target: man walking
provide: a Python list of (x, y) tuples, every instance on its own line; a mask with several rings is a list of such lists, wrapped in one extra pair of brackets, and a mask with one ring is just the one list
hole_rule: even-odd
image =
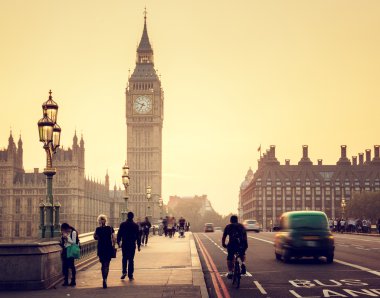
[(142, 245), (148, 246), (147, 245), (148, 241), (149, 233), (151, 226), (151, 224), (148, 218), (149, 217), (145, 217), (145, 221), (142, 224), (142, 241), (141, 239)]
[(121, 223), (119, 229), (117, 236), (117, 241), (119, 248), (121, 240), (122, 254), (123, 254), (122, 261), (122, 274), (121, 279), (125, 279), (127, 272), (127, 262), (128, 264), (128, 274), (129, 280), (133, 280), (134, 264), (134, 259), (136, 247), (136, 241), (137, 243), (138, 251), (140, 251), (141, 242), (141, 238), (139, 235), (139, 228), (137, 224), (133, 220), (134, 215), (133, 212), (128, 212), (126, 221)]

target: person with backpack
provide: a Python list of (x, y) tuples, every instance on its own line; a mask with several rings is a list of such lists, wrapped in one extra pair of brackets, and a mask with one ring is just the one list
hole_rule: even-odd
[[(238, 222), (238, 218), (235, 214), (230, 217), (230, 223), (225, 227), (222, 239), (222, 246), (227, 249), (227, 261), (228, 273), (227, 278), (231, 280), (233, 275), (234, 259), (235, 253), (238, 253), (240, 257), (242, 262), (241, 269), (241, 274), (246, 274), (245, 253), (248, 247), (247, 234), (245, 229), (243, 225)], [(226, 246), (226, 241), (227, 235), (229, 238), (228, 244)]]
[[(71, 226), (67, 223), (62, 223), (61, 228), (61, 235), (60, 246), (63, 248), (61, 253), (62, 265), (62, 269), (64, 277), (64, 282), (61, 286), (76, 286), (76, 270), (74, 262), (74, 257), (67, 257), (67, 248), (74, 244), (79, 244), (79, 240), (78, 233), (75, 228)], [(71, 269), (71, 282), (69, 285), (68, 281), (69, 269)]]
[(97, 254), (99, 258), (101, 265), (101, 269), (103, 281), (103, 288), (107, 288), (107, 280), (111, 258), (115, 257), (115, 241), (116, 243), (115, 235), (113, 227), (106, 225), (107, 219), (106, 215), (100, 214), (98, 218), (99, 227), (97, 227), (94, 233), (94, 239), (98, 241), (97, 250)]
[(145, 217), (145, 221), (141, 223), (142, 227), (142, 236), (141, 245), (146, 246), (147, 246), (148, 241), (149, 233), (151, 226), (151, 224), (148, 218), (149, 217)]

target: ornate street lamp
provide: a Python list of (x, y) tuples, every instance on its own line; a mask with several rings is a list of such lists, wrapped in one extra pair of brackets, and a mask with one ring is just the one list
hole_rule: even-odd
[(344, 218), (345, 212), (346, 202), (345, 198), (342, 198), (341, 202), (342, 214), (342, 218)]
[(158, 204), (160, 208), (160, 217), (162, 220), (163, 214), (162, 215), (163, 212), (163, 200), (164, 199), (160, 198), (159, 197)]
[(127, 190), (129, 185), (130, 176), (129, 178), (129, 168), (126, 161), (125, 160), (125, 164), (122, 169), (122, 182), (125, 188), (125, 194), (124, 198), (125, 202), (124, 209), (122, 212), (122, 219), (123, 221), (127, 220), (128, 206), (128, 194)]
[(147, 212), (146, 216), (151, 220), (151, 215), (152, 217), (151, 212), (150, 204), (151, 198), (151, 186), (147, 186), (146, 191), (147, 207)]
[(59, 214), (60, 203), (58, 202), (54, 203), (52, 185), (53, 176), (56, 174), (56, 170), (53, 166), (52, 161), (52, 156), (60, 145), (60, 141), (61, 129), (56, 122), (57, 121), (58, 105), (52, 98), (52, 93), (50, 89), (49, 93), (49, 97), (47, 101), (43, 103), (42, 107), (43, 111), (43, 118), (38, 121), (39, 139), (44, 144), (43, 147), (46, 153), (46, 167), (43, 172), (46, 176), (47, 180), (47, 193), (46, 202), (42, 202), (40, 205), (40, 220), (41, 238), (46, 238), (46, 230), (50, 231), (49, 236), (51, 238), (58, 237), (60, 233)]

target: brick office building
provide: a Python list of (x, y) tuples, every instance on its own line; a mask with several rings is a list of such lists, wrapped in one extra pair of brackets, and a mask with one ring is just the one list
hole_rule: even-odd
[(371, 150), (367, 149), (365, 153), (360, 153), (351, 160), (346, 157), (346, 145), (341, 145), (341, 156), (335, 165), (323, 165), (321, 159), (314, 165), (308, 155), (308, 145), (303, 145), (303, 155), (297, 165), (291, 165), (289, 159), (282, 166), (275, 156), (275, 146), (270, 146), (270, 149), (258, 160), (258, 168), (248, 185), (244, 184), (240, 189), (239, 197), (243, 215), (243, 219), (253, 218), (258, 220), (262, 225), (265, 231), (278, 222), (279, 217), (283, 212), (295, 210), (322, 210), (331, 218), (340, 217), (342, 213), (341, 206), (342, 197), (348, 202), (355, 192), (370, 191), (380, 191), (380, 145), (374, 146), (374, 157), (371, 159)]

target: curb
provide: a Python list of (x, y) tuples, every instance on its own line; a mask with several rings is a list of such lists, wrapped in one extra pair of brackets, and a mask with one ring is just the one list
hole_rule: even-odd
[(370, 233), (356, 233), (342, 232), (344, 233), (337, 232), (333, 232), (336, 234), (354, 235), (358, 235), (370, 237), (380, 237), (380, 234)]
[(189, 233), (191, 259), (192, 269), (193, 285), (199, 286), (201, 290), (201, 297), (203, 298), (207, 298), (209, 297), (205, 282), (204, 275), (202, 269), (200, 260), (198, 252), (196, 247), (194, 238), (192, 232)]

